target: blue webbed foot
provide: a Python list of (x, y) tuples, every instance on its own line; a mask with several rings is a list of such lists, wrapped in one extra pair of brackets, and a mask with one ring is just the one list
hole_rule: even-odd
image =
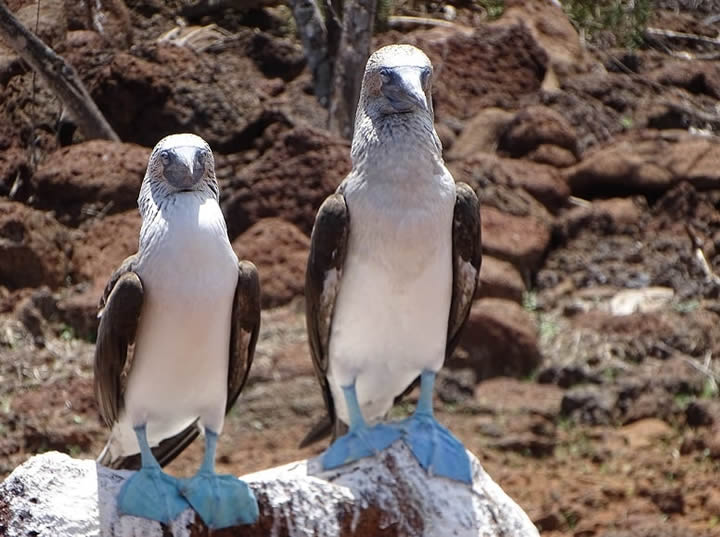
[(231, 475), (220, 475), (215, 473), (214, 464), (217, 442), (217, 433), (206, 428), (205, 433), (206, 444), (204, 460), (197, 474), (191, 478), (183, 480), (181, 491), (183, 495), (208, 527), (212, 529), (218, 529), (245, 524), (252, 524), (258, 519), (259, 509), (254, 493), (246, 483)]
[(328, 449), (323, 456), (322, 463), (325, 470), (332, 469), (368, 456), (374, 455), (385, 449), (403, 435), (397, 428), (382, 424), (378, 424), (369, 428), (363, 424), (335, 441)]
[(348, 386), (343, 387), (343, 393), (347, 406), (350, 423), (349, 432), (345, 435), (335, 440), (325, 453), (322, 460), (323, 468), (326, 470), (335, 468), (362, 458), (374, 455), (386, 448), (401, 437), (402, 433), (397, 428), (382, 424), (378, 424), (372, 427), (368, 428), (361, 411), (356, 392), (354, 383)]
[(446, 428), (436, 421), (432, 415), (417, 413), (401, 424), (406, 436), (405, 441), (422, 467), (433, 475), (443, 476), (460, 482), (472, 484), (472, 472), (470, 460), (462, 443)]
[(179, 489), (179, 480), (163, 472), (160, 466), (152, 454), (146, 439), (145, 426), (135, 427), (136, 434), (140, 446), (142, 462), (142, 467), (124, 483), (117, 497), (117, 507), (120, 514), (136, 516), (161, 522), (168, 523), (174, 519), (183, 511), (189, 507), (188, 502), (181, 495)]
[(472, 470), (469, 457), (462, 443), (446, 428), (436, 421), (433, 416), (432, 397), (435, 378), (435, 372), (425, 370), (421, 376), (421, 391), (416, 410), (413, 416), (403, 422), (399, 425), (405, 434), (405, 441), (422, 467), (432, 475), (439, 475), (468, 484), (472, 484)]
[(246, 524), (251, 524), (255, 522), (259, 515), (258, 505), (253, 492), (246, 483), (231, 475), (221, 475), (211, 472), (202, 471), (193, 477), (184, 481), (181, 490), (183, 495), (209, 528), (217, 529)]

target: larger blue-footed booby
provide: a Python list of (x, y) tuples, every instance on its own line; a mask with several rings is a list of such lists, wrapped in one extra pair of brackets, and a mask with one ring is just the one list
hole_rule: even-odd
[[(469, 460), (462, 444), (433, 418), (432, 395), (435, 375), (455, 346), (471, 306), (481, 262), (479, 199), (467, 184), (455, 183), (442, 158), (442, 146), (435, 131), (431, 91), (433, 68), (425, 53), (408, 44), (383, 47), (369, 57), (362, 83), (351, 148), (352, 170), (333, 194), (323, 202), (314, 224), (306, 280), (306, 313), (311, 352), (329, 416), (337, 434), (349, 424), (349, 433), (336, 439), (322, 458), (326, 470), (380, 451), (402, 436), (425, 469), (467, 483), (472, 478)], [(377, 423), (388, 413), (394, 401), (420, 375), (422, 392), (414, 415), (399, 426)], [(304, 445), (320, 437), (322, 426), (309, 433)]]
[[(253, 263), (238, 260), (231, 247), (220, 207), (212, 151), (203, 139), (190, 133), (163, 137), (151, 154), (138, 199), (142, 221), (138, 253), (126, 259), (112, 275), (102, 298), (95, 359), (95, 390), (103, 418), (113, 432), (97, 462), (114, 468), (140, 468), (124, 485), (117, 499), (119, 512), (167, 522), (191, 505), (211, 529), (254, 522), (259, 514), (255, 497), (247, 485), (233, 476), (215, 474), (214, 463), (217, 439), (222, 430), (225, 416), (239, 396), (249, 372), (260, 325), (260, 291), (258, 274)], [(160, 467), (176, 457), (202, 430), (205, 434), (205, 458), (196, 476), (181, 481), (163, 472)]]

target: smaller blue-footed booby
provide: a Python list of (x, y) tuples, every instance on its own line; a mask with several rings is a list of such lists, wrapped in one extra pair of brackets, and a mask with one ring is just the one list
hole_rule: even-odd
[[(112, 275), (102, 297), (95, 358), (95, 389), (102, 417), (113, 431), (97, 462), (110, 467), (139, 469), (122, 487), (117, 500), (119, 512), (168, 523), (190, 505), (211, 529), (255, 522), (259, 512), (252, 489), (234, 476), (216, 474), (214, 468), (217, 439), (222, 430), (225, 415), (235, 403), (248, 377), (260, 324), (260, 288), (256, 267), (248, 261), (239, 261), (231, 247), (219, 203), (212, 151), (204, 139), (192, 134), (178, 134), (163, 138), (152, 151), (137, 201), (142, 219), (138, 253), (127, 258)], [(163, 472), (161, 466), (173, 460), (203, 429), (205, 436), (205, 457), (195, 477), (179, 480)]]
[[(442, 146), (435, 131), (431, 92), (433, 69), (425, 53), (410, 45), (391, 45), (377, 50), (367, 61), (357, 110), (351, 149), (352, 170), (334, 193), (321, 205), (314, 225), (306, 277), (306, 313), (311, 352), (329, 416), (326, 425), (334, 426), (335, 436), (349, 426), (347, 434), (336, 439), (322, 457), (326, 470), (380, 451), (402, 437), (425, 470), (463, 482), (471, 482), (470, 461), (462, 444), (433, 417), (432, 397), (435, 375), (455, 346), (471, 307), (481, 262), (479, 199), (467, 184), (455, 183), (442, 158)], [(414, 415), (400, 424), (381, 423), (396, 398), (402, 395), (419, 375), (422, 389)], [(313, 442), (331, 427), (317, 426), (302, 444)]]

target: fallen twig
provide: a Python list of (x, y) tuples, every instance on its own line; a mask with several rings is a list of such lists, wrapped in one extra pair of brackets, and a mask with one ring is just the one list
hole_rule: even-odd
[(716, 285), (720, 286), (720, 277), (712, 269), (707, 259), (702, 246), (702, 240), (695, 234), (690, 225), (686, 223), (685, 226), (686, 231), (692, 243), (694, 250), (694, 254), (706, 276), (706, 280), (712, 282)]
[(472, 28), (450, 21), (441, 19), (413, 16), (390, 16), (388, 19), (388, 24), (391, 29), (397, 29), (406, 28), (409, 26), (429, 26), (450, 28), (464, 32), (473, 32)]
[(652, 38), (661, 38), (678, 39), (702, 42), (703, 43), (720, 46), (720, 39), (694, 34), (649, 27), (644, 30), (646, 35)]

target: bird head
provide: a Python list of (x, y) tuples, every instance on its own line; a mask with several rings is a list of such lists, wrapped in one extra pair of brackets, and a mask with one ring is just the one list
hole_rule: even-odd
[(428, 114), (432, 117), (432, 107), (431, 90), (433, 69), (430, 60), (421, 50), (411, 45), (391, 45), (382, 48), (373, 53), (367, 62), (362, 84), (360, 106), (369, 115), (386, 115), (416, 113)]
[(217, 190), (214, 168), (214, 160), (212, 152), (208, 144), (199, 136), (187, 133), (166, 136), (158, 142), (151, 154), (145, 178), (162, 185), (170, 192), (201, 191), (206, 189)]

